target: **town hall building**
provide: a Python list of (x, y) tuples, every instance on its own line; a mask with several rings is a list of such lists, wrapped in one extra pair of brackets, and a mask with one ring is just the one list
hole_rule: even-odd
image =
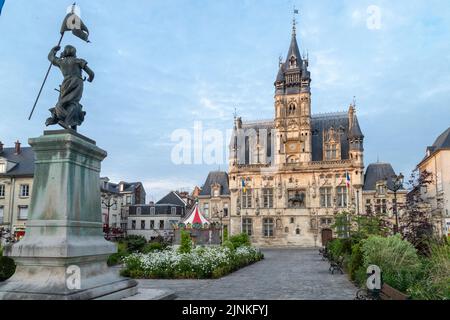
[(229, 228), (231, 235), (246, 231), (251, 237), (254, 244), (265, 246), (319, 246), (331, 238), (333, 218), (336, 213), (344, 211), (356, 214), (362, 213), (363, 203), (364, 167), (364, 137), (359, 124), (354, 104), (350, 105), (348, 111), (316, 115), (312, 113), (311, 94), (311, 75), (308, 69), (308, 58), (301, 56), (296, 37), (296, 31), (294, 22), (291, 42), (285, 62), (280, 62), (278, 73), (275, 81), (274, 118), (266, 121), (244, 121), (236, 116), (230, 146), (229, 169), (229, 185), (231, 196), (231, 204)]

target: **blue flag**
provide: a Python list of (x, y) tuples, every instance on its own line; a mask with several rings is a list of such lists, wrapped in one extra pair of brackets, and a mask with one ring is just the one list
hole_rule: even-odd
[(0, 14), (1, 16), (2, 9), (5, 2), (5, 0), (0, 0)]

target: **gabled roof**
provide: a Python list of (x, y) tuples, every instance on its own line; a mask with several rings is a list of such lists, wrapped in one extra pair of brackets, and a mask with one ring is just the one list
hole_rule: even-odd
[(176, 192), (172, 191), (165, 196), (157, 202), (155, 203), (159, 205), (162, 204), (168, 204), (179, 205), (185, 207), (186, 205), (186, 204)]
[(221, 195), (230, 195), (229, 186), (228, 174), (226, 172), (218, 171), (214, 171), (209, 173), (200, 193), (200, 196), (211, 196), (211, 189), (212, 185), (217, 184), (219, 184), (221, 188)]
[(391, 164), (387, 163), (383, 163), (377, 162), (378, 163), (373, 163), (368, 166), (365, 173), (363, 191), (372, 191), (376, 190), (376, 185), (378, 181), (386, 180), (388, 189), (393, 190), (394, 184), (392, 176), (396, 174)]
[(0, 158), (4, 158), (8, 161), (18, 163), (11, 170), (5, 173), (0, 173), (0, 176), (5, 176), (9, 177), (16, 176), (34, 176), (34, 168), (35, 154), (31, 147), (22, 147), (20, 154), (15, 154), (15, 148), (3, 148), (3, 152), (0, 153)]

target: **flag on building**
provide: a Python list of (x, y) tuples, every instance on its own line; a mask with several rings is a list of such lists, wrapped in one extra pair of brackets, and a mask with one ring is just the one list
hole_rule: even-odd
[(0, 14), (1, 16), (3, 5), (4, 7), (5, 0), (0, 0)]
[(246, 186), (244, 178), (242, 178), (241, 182), (242, 180), (242, 189), (245, 194), (246, 192)]
[(89, 31), (88, 29), (81, 19), (76, 13), (75, 10), (76, 6), (75, 3), (72, 7), (72, 11), (68, 13), (64, 19), (61, 29), (61, 34), (62, 34), (67, 31), (72, 31), (72, 34), (81, 39), (87, 42), (90, 42), (88, 38), (89, 36)]
[(350, 187), (350, 182), (351, 182), (349, 173), (348, 172), (347, 170), (346, 173), (346, 186), (349, 187)]

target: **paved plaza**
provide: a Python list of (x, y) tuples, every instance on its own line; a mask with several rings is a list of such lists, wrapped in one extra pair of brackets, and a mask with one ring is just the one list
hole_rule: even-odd
[(139, 280), (139, 286), (143, 288), (166, 289), (174, 291), (178, 299), (187, 300), (213, 300), (218, 299), (225, 300), (272, 299), (276, 300), (301, 299), (319, 300), (323, 299), (336, 300), (346, 300), (354, 298), (357, 289), (348, 279), (347, 275), (336, 274), (332, 275), (328, 272), (329, 265), (328, 261), (323, 261), (317, 249), (264, 249), (265, 260), (239, 270), (223, 278), (214, 280)]

